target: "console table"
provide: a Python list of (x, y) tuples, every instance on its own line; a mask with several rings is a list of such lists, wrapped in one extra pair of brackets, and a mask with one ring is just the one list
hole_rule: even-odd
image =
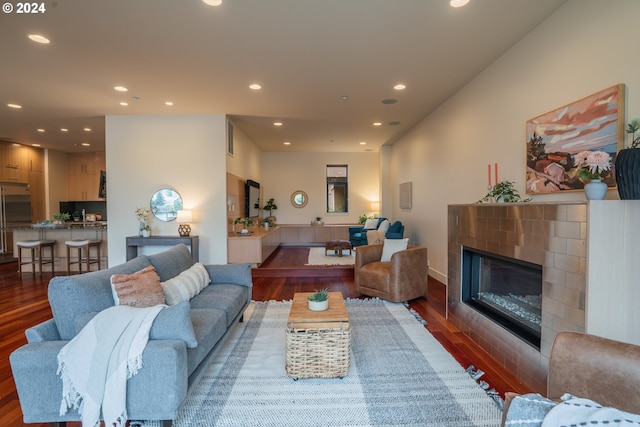
[(199, 236), (189, 236), (185, 237), (177, 236), (152, 236), (146, 237), (130, 236), (126, 238), (126, 257), (127, 261), (132, 259), (138, 256), (138, 248), (144, 246), (173, 246), (182, 243), (190, 247), (192, 257), (194, 262), (199, 262)]

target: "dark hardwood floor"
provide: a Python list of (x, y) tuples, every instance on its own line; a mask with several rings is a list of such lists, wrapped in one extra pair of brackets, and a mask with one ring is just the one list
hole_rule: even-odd
[[(43, 427), (49, 424), (24, 424), (9, 364), (9, 355), (13, 350), (26, 343), (24, 330), (51, 317), (51, 312), (47, 299), (47, 286), (52, 274), (44, 272), (43, 277), (17, 273), (17, 263), (0, 264), (0, 343), (0, 426), (15, 427), (30, 426)], [(295, 292), (303, 292), (326, 287), (333, 291), (341, 291), (346, 299), (363, 297), (355, 289), (353, 278), (353, 269), (349, 267), (312, 267), (306, 266), (308, 248), (286, 247), (278, 250), (260, 268), (253, 271), (253, 299), (259, 301), (292, 299)], [(505, 391), (530, 392), (529, 388), (504, 369), (489, 355), (449, 323), (445, 317), (446, 302), (444, 285), (430, 278), (427, 298), (420, 298), (410, 302), (410, 306), (429, 323), (426, 327), (458, 361), (465, 368), (472, 364), (486, 373), (481, 378), (503, 396)], [(79, 427), (81, 423), (68, 423), (69, 427)]]

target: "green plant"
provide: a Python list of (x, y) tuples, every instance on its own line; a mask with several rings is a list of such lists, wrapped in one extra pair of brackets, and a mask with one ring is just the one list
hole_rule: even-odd
[(262, 220), (262, 223), (263, 225), (268, 224), (270, 228), (271, 227), (275, 225), (275, 221), (272, 221), (274, 220), (270, 218), (266, 218)]
[(319, 223), (320, 221), (321, 223), (322, 217), (318, 216), (314, 218), (317, 220), (315, 221)]
[(359, 217), (358, 222), (360, 224), (365, 224), (368, 219), (372, 219), (374, 217), (372, 216), (368, 216), (365, 214), (364, 214)]
[(147, 224), (145, 224), (142, 228), (141, 226), (141, 230), (151, 231), (150, 230), (150, 226)]
[(328, 288), (326, 288), (319, 290), (315, 290), (313, 294), (310, 295), (306, 298), (310, 301), (320, 302), (328, 300), (328, 295), (329, 291)]
[(242, 218), (238, 218), (235, 220), (235, 224), (241, 224), (245, 227), (252, 226), (254, 223), (252, 219), (248, 217), (240, 217)]
[(74, 211), (72, 215), (73, 219), (77, 221), (78, 220), (81, 218), (81, 213), (78, 211)]
[(270, 198), (267, 202), (263, 208), (264, 210), (269, 212), (269, 216), (272, 216), (272, 210), (277, 210), (278, 208), (276, 204), (275, 203), (274, 198)]
[(640, 148), (640, 135), (636, 136), (636, 131), (637, 133), (640, 129), (640, 119), (636, 118), (632, 119), (634, 120), (631, 120), (626, 131), (627, 133), (632, 134), (632, 142), (630, 146), (630, 148)]
[(508, 181), (501, 181), (494, 185), (491, 189), (484, 197), (477, 202), (478, 203), (490, 202), (494, 200), (496, 201), (513, 202), (527, 202), (531, 200), (531, 198), (523, 199), (520, 195), (518, 191), (514, 187), (514, 182)]
[(71, 217), (69, 213), (65, 212), (66, 213), (57, 213), (53, 214), (53, 218), (56, 220), (61, 221), (68, 221)]

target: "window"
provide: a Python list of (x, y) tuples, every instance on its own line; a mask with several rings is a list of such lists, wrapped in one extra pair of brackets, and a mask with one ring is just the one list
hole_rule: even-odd
[(348, 212), (348, 165), (327, 165), (326, 171), (327, 193), (327, 213), (344, 213)]

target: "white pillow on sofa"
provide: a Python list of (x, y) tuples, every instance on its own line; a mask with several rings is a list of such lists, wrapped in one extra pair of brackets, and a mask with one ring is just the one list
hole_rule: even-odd
[(380, 262), (390, 262), (391, 258), (393, 254), (399, 251), (406, 250), (408, 246), (408, 237), (403, 239), (385, 239), (384, 242), (382, 254)]
[(178, 276), (161, 283), (167, 304), (174, 305), (184, 301), (188, 301), (202, 291), (210, 282), (210, 277), (205, 267), (201, 263), (197, 263), (188, 269), (182, 272)]
[(378, 219), (367, 219), (365, 223), (363, 228), (366, 230), (375, 230), (377, 227), (378, 223)]

